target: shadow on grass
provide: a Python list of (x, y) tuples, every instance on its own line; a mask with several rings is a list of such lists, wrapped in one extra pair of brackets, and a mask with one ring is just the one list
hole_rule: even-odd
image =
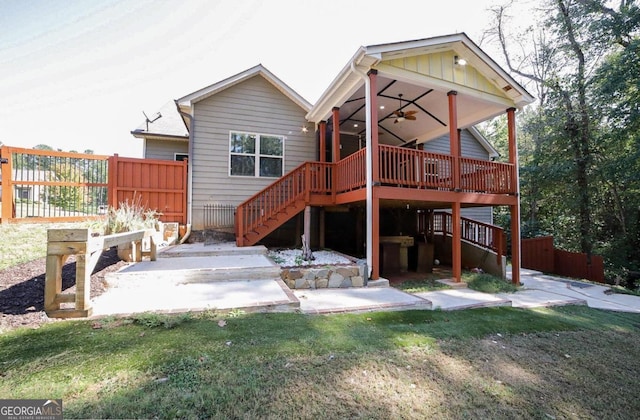
[[(606, 325), (637, 334), (639, 316), (598, 311), (583, 307), (563, 307), (536, 311), (508, 308), (489, 308), (455, 312), (429, 311), (384, 312), (331, 316), (314, 316), (295, 314), (252, 314), (226, 318), (223, 326), (218, 325), (219, 317), (189, 320), (170, 329), (159, 327), (153, 328), (107, 320), (94, 330), (91, 322), (68, 322), (49, 325), (38, 330), (14, 331), (0, 338), (0, 354), (4, 385), (0, 385), (0, 393), (12, 398), (65, 398), (65, 416), (98, 418), (145, 417), (222, 417), (226, 418), (279, 416), (284, 418), (355, 417), (395, 418), (416, 416), (391, 399), (381, 398), (392, 391), (384, 387), (385, 380), (412, 392), (411, 383), (425, 380), (438, 361), (414, 359), (409, 352), (423, 348), (437, 348), (440, 340), (469, 340), (499, 333), (512, 335), (534, 332), (607, 329)], [(453, 394), (464, 388), (464, 384), (444, 381), (445, 371), (437, 376), (449, 389), (440, 392)], [(361, 382), (368, 382), (366, 371), (378, 376), (371, 383), (375, 390), (363, 390)], [(43, 395), (51, 381), (59, 381), (56, 395)], [(447, 363), (464, 367), (463, 363), (450, 355)], [(413, 366), (420, 374), (410, 373), (406, 366)], [(428, 352), (419, 355), (428, 358)]]

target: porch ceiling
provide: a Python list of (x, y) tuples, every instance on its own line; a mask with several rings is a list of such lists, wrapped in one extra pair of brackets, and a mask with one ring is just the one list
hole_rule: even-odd
[[(403, 42), (361, 47), (333, 81), (307, 115), (307, 119), (317, 123), (331, 118), (333, 107), (340, 107), (341, 132), (365, 135), (365, 88), (364, 75), (370, 70), (377, 71), (377, 96), (379, 107), (376, 111), (381, 143), (399, 145), (413, 141), (423, 143), (449, 133), (448, 101), (447, 92), (457, 91), (458, 128), (467, 128), (506, 112), (511, 107), (520, 108), (533, 102), (534, 98), (463, 33)], [(400, 108), (403, 112), (416, 111), (416, 120), (407, 120), (396, 123), (392, 113)], [(401, 105), (400, 94), (403, 100)]]
[[(379, 140), (381, 144), (401, 145), (414, 141), (422, 143), (449, 133), (448, 99), (446, 90), (441, 87), (415, 84), (379, 74), (377, 98), (378, 105), (377, 116), (379, 131)], [(484, 101), (460, 92), (457, 96), (458, 114), (458, 128), (465, 128), (505, 112), (507, 106), (498, 102)], [(363, 83), (340, 107), (340, 132), (364, 136), (366, 132), (365, 89)], [(416, 111), (414, 120), (406, 120), (396, 123), (396, 116), (392, 113), (397, 110), (406, 111)]]

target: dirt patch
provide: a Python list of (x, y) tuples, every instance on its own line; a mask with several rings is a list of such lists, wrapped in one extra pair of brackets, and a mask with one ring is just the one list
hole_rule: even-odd
[[(0, 270), (0, 332), (19, 327), (37, 327), (48, 322), (53, 322), (58, 320), (48, 318), (44, 311), (44, 293), (46, 262), (46, 258), (42, 258)], [(92, 299), (102, 294), (106, 289), (104, 281), (104, 277), (107, 273), (116, 271), (128, 263), (120, 260), (117, 254), (117, 247), (113, 248), (103, 252), (91, 276), (91, 290), (90, 295)], [(62, 272), (63, 283), (62, 288), (63, 292), (71, 293), (75, 291), (75, 274), (76, 270), (75, 257), (71, 256), (63, 267)]]

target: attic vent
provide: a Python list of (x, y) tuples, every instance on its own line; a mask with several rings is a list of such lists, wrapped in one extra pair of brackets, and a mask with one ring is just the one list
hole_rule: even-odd
[(508, 85), (504, 87), (503, 86), (503, 90), (506, 92), (510, 91), (511, 89), (512, 91), (512, 86)]

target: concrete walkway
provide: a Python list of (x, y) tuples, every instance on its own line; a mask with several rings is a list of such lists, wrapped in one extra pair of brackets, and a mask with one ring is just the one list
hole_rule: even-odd
[(158, 261), (131, 264), (119, 272), (107, 277), (108, 290), (93, 301), (94, 316), (123, 315), (147, 311), (176, 312), (235, 309), (250, 312), (299, 312), (313, 314), (421, 309), (457, 310), (495, 306), (510, 306), (524, 308), (579, 304), (601, 309), (640, 313), (640, 297), (617, 294), (607, 294), (609, 287), (554, 277), (524, 268), (521, 273), (522, 289), (515, 293), (487, 294), (462, 287), (410, 294), (391, 287), (374, 287), (339, 289), (290, 290), (279, 277), (279, 268), (266, 255), (267, 250), (263, 247), (236, 248), (233, 244), (206, 246), (202, 244), (189, 244), (164, 249), (158, 255)]

